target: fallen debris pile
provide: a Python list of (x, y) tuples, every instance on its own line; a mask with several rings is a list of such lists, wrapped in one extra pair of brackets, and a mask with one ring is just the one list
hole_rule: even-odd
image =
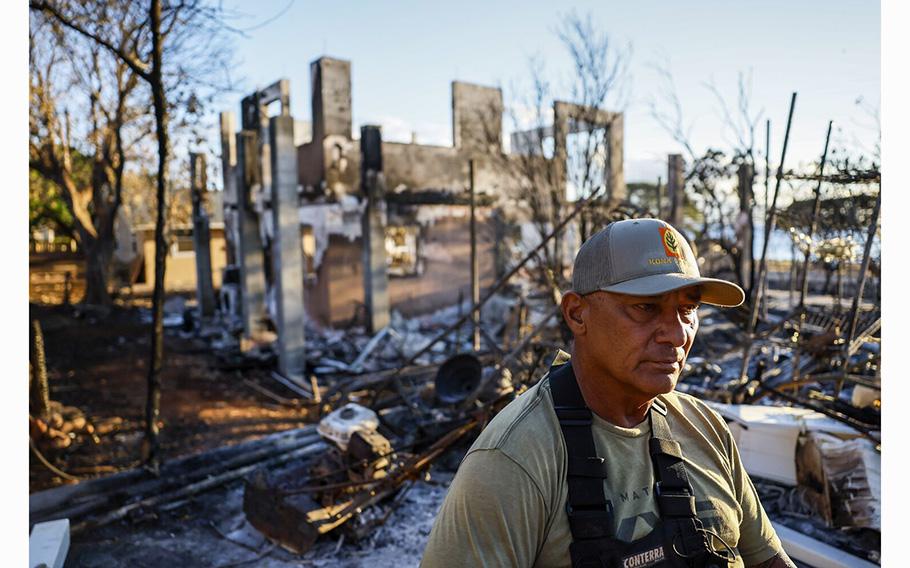
[(313, 426), (285, 431), (256, 440), (173, 461), (165, 464), (157, 476), (145, 469), (136, 469), (72, 485), (66, 485), (32, 494), (29, 501), (30, 524), (45, 521), (67, 518), (71, 520), (73, 534), (128, 517), (132, 518), (153, 514), (155, 508), (219, 486), (224, 483), (241, 477), (260, 467), (275, 467), (283, 463), (321, 452), (326, 448)]

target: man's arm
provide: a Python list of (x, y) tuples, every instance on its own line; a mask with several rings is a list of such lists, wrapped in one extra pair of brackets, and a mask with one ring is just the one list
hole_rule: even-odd
[(547, 510), (540, 490), (525, 470), (500, 450), (472, 450), (461, 464), (438, 514), (420, 565), (426, 568), (466, 566), (532, 567), (546, 535)]
[(796, 568), (796, 566), (783, 550), (771, 558), (759, 564), (749, 566), (748, 568)]
[[(742, 511), (742, 517), (739, 529), (740, 536), (737, 547), (747, 568), (795, 568), (794, 564), (784, 551), (783, 546), (761, 503), (756, 489), (746, 470), (733, 437), (722, 418), (717, 416), (724, 428), (729, 462), (734, 491)], [(757, 561), (764, 558), (768, 560)]]

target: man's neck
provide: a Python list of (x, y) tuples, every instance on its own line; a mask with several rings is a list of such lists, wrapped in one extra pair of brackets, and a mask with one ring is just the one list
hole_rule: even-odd
[(647, 413), (654, 398), (642, 393), (629, 392), (620, 385), (610, 382), (595, 369), (588, 367), (582, 363), (582, 358), (576, 357), (573, 348), (571, 362), (575, 376), (585, 402), (589, 409), (607, 422), (621, 427), (630, 428), (637, 426), (647, 417)]

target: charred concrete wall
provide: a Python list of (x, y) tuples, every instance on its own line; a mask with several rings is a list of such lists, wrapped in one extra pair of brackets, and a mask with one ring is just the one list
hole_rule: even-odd
[[(388, 188), (429, 189), (461, 192), (469, 185), (467, 160), (477, 159), (476, 176), (487, 181), (487, 189), (507, 187), (511, 176), (501, 168), (495, 167), (495, 161), (503, 159), (502, 138), (502, 94), (501, 89), (457, 82), (452, 82), (453, 146), (442, 146), (383, 142), (384, 174)], [(334, 200), (348, 194), (360, 195), (360, 143), (352, 138), (351, 89), (351, 62), (323, 57), (311, 63), (312, 140), (298, 147), (298, 162), (299, 178), (306, 195)]]
[[(389, 297), (391, 308), (407, 317), (422, 314), (470, 298), (470, 250), (468, 208), (464, 206), (435, 206), (432, 220), (424, 218), (421, 226), (420, 253), (423, 260), (422, 274), (410, 276), (389, 277)], [(352, 239), (342, 235), (332, 234), (313, 279), (308, 280), (305, 291), (308, 316), (321, 325), (342, 326), (352, 323), (362, 323), (363, 314), (361, 307), (364, 303), (362, 242), (359, 237)], [(486, 289), (495, 282), (495, 248), (494, 227), (487, 208), (478, 208), (478, 255), (481, 288)], [(415, 214), (410, 223), (418, 223), (424, 215), (411, 211), (407, 215)], [(401, 224), (403, 217), (398, 217), (389, 224)]]
[(453, 142), (455, 147), (469, 153), (497, 153), (502, 151), (502, 124), (503, 102), (501, 89), (454, 81), (452, 87)]
[[(500, 89), (456, 81), (451, 83), (452, 147), (382, 141), (382, 169), (386, 197), (390, 205), (387, 227), (411, 226), (409, 238), (414, 238), (413, 227), (419, 225), (420, 257), (423, 263), (420, 272), (392, 276), (387, 284), (390, 307), (408, 316), (430, 311), (469, 297), (469, 225), (465, 195), (470, 184), (469, 161), (473, 160), (475, 189), (511, 213), (528, 207), (518, 188), (554, 178), (550, 170), (556, 168), (556, 179), (565, 179), (566, 135), (584, 128), (607, 128), (610, 133), (606, 177), (612, 199), (622, 198), (626, 192), (622, 172), (622, 115), (565, 103), (554, 104), (555, 124), (549, 130), (557, 142), (555, 156), (506, 154), (502, 146), (503, 97)], [(311, 63), (312, 139), (297, 146), (298, 179), (302, 188), (301, 223), (318, 253), (312, 256), (306, 278), (306, 309), (311, 318), (324, 325), (343, 325), (360, 318), (364, 301), (363, 248), (359, 227), (365, 201), (361, 185), (361, 141), (353, 139), (351, 62), (324, 56)], [(490, 221), (480, 221), (481, 286), (490, 286), (496, 273), (495, 239)], [(431, 223), (419, 218), (435, 207)]]

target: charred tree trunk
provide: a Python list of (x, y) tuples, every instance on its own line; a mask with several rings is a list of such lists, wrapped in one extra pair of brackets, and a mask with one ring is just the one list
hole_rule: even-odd
[(113, 252), (113, 242), (99, 239), (84, 248), (85, 256), (85, 267), (86, 289), (83, 303), (89, 304), (106, 305), (110, 304), (111, 298), (108, 288), (111, 261)]
[(163, 362), (163, 320), (164, 280), (166, 265), (165, 219), (167, 177), (168, 143), (167, 123), (168, 117), (162, 71), (161, 0), (150, 0), (150, 18), (152, 37), (152, 64), (150, 72), (150, 83), (153, 99), (158, 151), (158, 164), (156, 194), (157, 198), (155, 237), (155, 267), (153, 301), (153, 313), (150, 362), (147, 379), (146, 432), (144, 458), (147, 465), (154, 471), (158, 471), (159, 461), (159, 429), (158, 422), (160, 414), (161, 382), (160, 376)]

